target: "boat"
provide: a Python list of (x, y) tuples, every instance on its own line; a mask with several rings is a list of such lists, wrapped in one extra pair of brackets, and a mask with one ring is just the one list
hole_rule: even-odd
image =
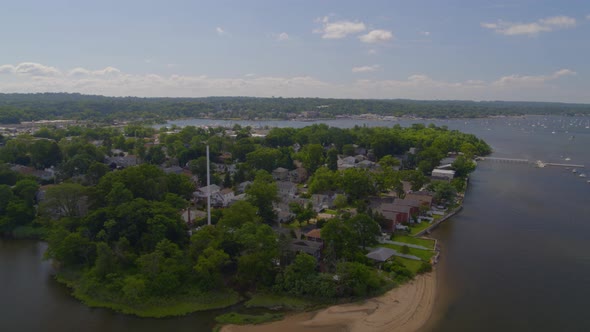
[(556, 134), (556, 132), (554, 131), (552, 131), (552, 134)]
[(572, 173), (577, 173), (577, 171), (578, 170), (574, 169), (573, 168)]
[(571, 160), (568, 156), (567, 158), (566, 156), (565, 161), (570, 161)]
[(585, 178), (586, 176), (586, 174), (582, 173), (578, 175), (580, 176), (578, 177)]

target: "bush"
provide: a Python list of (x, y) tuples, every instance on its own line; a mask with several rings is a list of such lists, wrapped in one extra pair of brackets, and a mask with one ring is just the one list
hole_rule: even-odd
[(427, 273), (432, 271), (432, 266), (430, 263), (426, 262), (422, 262), (421, 266), (420, 267), (417, 272), (419, 274)]

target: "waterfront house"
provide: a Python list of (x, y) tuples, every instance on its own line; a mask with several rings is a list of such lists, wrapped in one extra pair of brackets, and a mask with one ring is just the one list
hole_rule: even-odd
[(429, 208), (431, 207), (433, 199), (433, 193), (426, 191), (418, 191), (420, 192), (415, 192), (407, 193), (404, 199), (408, 199), (412, 201), (416, 201), (420, 203), (420, 205)]
[(434, 169), (432, 172), (432, 177), (435, 178), (440, 178), (445, 179), (448, 181), (452, 180), (453, 179), (455, 175), (455, 171), (454, 170), (440, 169)]
[(367, 254), (366, 253), (366, 257), (375, 261), (378, 262), (382, 263), (387, 261), (397, 253), (397, 251), (393, 249), (384, 247), (380, 247), (373, 250)]

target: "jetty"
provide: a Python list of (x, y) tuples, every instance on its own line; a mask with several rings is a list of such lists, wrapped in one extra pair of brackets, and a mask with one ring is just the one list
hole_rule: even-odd
[(584, 168), (585, 166), (580, 164), (576, 164), (554, 163), (546, 162), (539, 160), (534, 162), (527, 159), (510, 158), (488, 157), (476, 157), (476, 161), (487, 161), (507, 163), (514, 163), (533, 164), (538, 167), (542, 168), (548, 166), (560, 167), (579, 168)]

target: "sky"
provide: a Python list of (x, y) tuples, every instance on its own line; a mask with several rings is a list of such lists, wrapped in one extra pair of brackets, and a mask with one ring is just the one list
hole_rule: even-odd
[(590, 0), (450, 0), (329, 1), (311, 0), (201, 1), (103, 0), (99, 1), (71, 0), (1, 0), (0, 8), (0, 92), (73, 92), (113, 96), (180, 97), (224, 96), (370, 98), (554, 101), (590, 103)]

